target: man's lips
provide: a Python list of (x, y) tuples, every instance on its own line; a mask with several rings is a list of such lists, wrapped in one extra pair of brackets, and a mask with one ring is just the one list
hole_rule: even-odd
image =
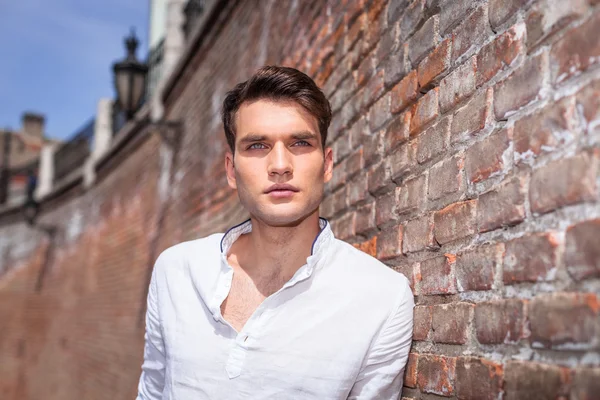
[(292, 195), (300, 190), (294, 186), (287, 184), (275, 184), (265, 190), (265, 193), (271, 196), (278, 198), (284, 198), (294, 196)]

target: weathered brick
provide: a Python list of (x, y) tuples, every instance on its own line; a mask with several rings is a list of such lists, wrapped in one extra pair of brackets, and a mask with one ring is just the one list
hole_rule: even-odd
[(490, 191), (480, 195), (478, 203), (477, 216), (477, 220), (479, 232), (487, 232), (505, 226), (515, 225), (523, 221), (525, 217), (526, 182), (524, 178), (515, 177)]
[(591, 345), (595, 340), (597, 343), (600, 332), (600, 325), (598, 316), (600, 308), (600, 301), (594, 293), (552, 293), (550, 294), (539, 294), (530, 302), (529, 311), (530, 329), (531, 333), (529, 339), (533, 347), (554, 348), (564, 346), (573, 345), (580, 349), (586, 345)]
[(440, 34), (445, 34), (450, 29), (460, 23), (474, 6), (476, 5), (476, 1), (472, 0), (436, 0), (427, 2), (430, 9), (438, 6), (440, 10)]
[(376, 201), (376, 220), (377, 226), (381, 228), (382, 226), (391, 224), (397, 219), (397, 215), (395, 211), (397, 200), (399, 194), (400, 188), (396, 188), (396, 189), (384, 195), (379, 197)]
[(366, 8), (367, 16), (362, 45), (363, 45), (362, 51), (364, 55), (372, 50), (376, 45), (381, 37), (382, 31), (386, 29), (387, 25), (387, 20), (385, 15), (381, 12), (385, 5), (385, 1), (374, 1)]
[(381, 160), (383, 149), (383, 131), (379, 131), (373, 133), (369, 135), (364, 135), (360, 138), (362, 145), (363, 152), (364, 168), (367, 168), (377, 163)]
[(533, 0), (490, 0), (489, 5), (489, 20), (491, 25), (494, 29), (505, 22), (521, 8), (523, 8), (528, 3)]
[(411, 69), (409, 65), (408, 56), (407, 44), (403, 44), (397, 51), (391, 53), (383, 64), (384, 80), (385, 87), (391, 87), (401, 80)]
[(538, 281), (551, 281), (555, 279), (558, 255), (557, 252), (562, 240), (556, 233), (544, 233), (542, 234), (533, 234), (509, 241), (505, 245), (505, 253), (503, 275), (504, 284), (509, 284), (527, 281), (533, 282)]
[(505, 394), (504, 399), (509, 400), (529, 399), (550, 400), (555, 400), (559, 398), (566, 398), (568, 387), (568, 369), (557, 366), (531, 362), (517, 361), (509, 361), (505, 366)]
[(475, 183), (486, 179), (504, 170), (510, 163), (512, 154), (509, 153), (512, 136), (512, 129), (502, 129), (479, 142), (475, 143), (466, 151), (465, 158), (465, 163), (466, 175), (469, 182)]
[(377, 238), (376, 236), (366, 241), (359, 243), (354, 243), (353, 246), (358, 249), (372, 256), (372, 257), (376, 257), (376, 246)]
[(425, 0), (413, 0), (411, 4), (406, 8), (402, 19), (400, 25), (400, 40), (405, 41), (413, 32), (423, 18), (423, 13), (425, 4)]
[(490, 290), (493, 286), (495, 273), (501, 267), (504, 248), (502, 244), (489, 244), (467, 252), (458, 255), (455, 266), (457, 285), (459, 292), (478, 290)]
[(581, 17), (587, 10), (587, 5), (586, 0), (571, 0), (568, 2), (552, 0), (543, 0), (534, 4), (528, 12), (526, 17), (527, 31), (527, 45), (528, 49), (532, 49), (539, 43), (543, 41), (572, 21)]
[(388, 21), (388, 25), (391, 25), (396, 22), (399, 21), (402, 14), (407, 6), (408, 6), (409, 0), (390, 0), (389, 2), (387, 16)]
[(368, 188), (370, 193), (374, 195), (381, 192), (384, 192), (395, 184), (391, 181), (390, 170), (385, 163), (381, 163), (375, 167), (370, 169), (368, 173)]
[(462, 56), (471, 52), (476, 48), (482, 45), (491, 32), (488, 21), (487, 8), (485, 5), (474, 10), (453, 32), (452, 37), (452, 62), (454, 62)]
[(548, 60), (547, 53), (542, 53), (534, 57), (528, 59), (506, 79), (496, 85), (494, 93), (494, 106), (495, 114), (497, 119), (504, 119), (513, 112), (539, 98), (539, 96), (544, 84), (544, 79), (548, 66)]
[(502, 390), (503, 380), (503, 367), (502, 365), (489, 360), (472, 357), (458, 357), (456, 367), (456, 394), (458, 399), (468, 399), (495, 400), (500, 398)]
[(387, 29), (382, 35), (377, 47), (376, 56), (377, 68), (381, 67), (389, 55), (398, 51), (395, 41), (399, 34), (399, 28), (397, 24), (394, 24)]
[(432, 329), (433, 331), (432, 340), (437, 343), (458, 344), (465, 344), (468, 337), (468, 329), (472, 313), (473, 305), (468, 303), (453, 303), (433, 306)]
[(423, 261), (420, 264), (421, 283), (420, 286), (420, 294), (424, 295), (447, 294), (452, 294), (457, 293), (456, 280), (453, 272), (454, 264), (452, 257), (441, 256)]
[(383, 260), (399, 256), (402, 254), (402, 243), (403, 229), (402, 225), (397, 225), (388, 228), (381, 232), (377, 241), (377, 259)]
[(416, 135), (430, 122), (434, 120), (439, 114), (439, 88), (434, 88), (428, 92), (421, 98), (418, 101), (413, 107), (411, 123), (411, 130), (410, 128), (411, 135)]
[(373, 202), (362, 206), (357, 209), (356, 214), (356, 233), (360, 235), (367, 236), (376, 230), (375, 213), (375, 204)]
[(440, 86), (440, 108), (443, 114), (444, 113), (452, 109), (458, 104), (462, 102), (473, 94), (475, 90), (475, 75), (477, 70), (476, 57), (471, 57), (470, 59), (460, 66), (441, 81)]
[(441, 120), (420, 135), (417, 140), (417, 148), (416, 155), (418, 163), (424, 163), (446, 151), (449, 145), (451, 118), (448, 117)]
[(355, 213), (347, 213), (338, 220), (333, 224), (335, 236), (343, 240), (347, 240), (355, 235), (355, 220), (356, 216)]
[(393, 265), (391, 265), (392, 269), (400, 273), (406, 277), (409, 281), (410, 288), (413, 293), (415, 293), (415, 269), (419, 270), (418, 269), (418, 264), (414, 263), (408, 262), (404, 259), (399, 259), (395, 260)]
[(371, 131), (375, 131), (385, 125), (389, 120), (391, 116), (390, 111), (390, 93), (382, 97), (370, 108), (369, 113), (369, 127)]
[(362, 94), (363, 97), (361, 101), (362, 108), (368, 107), (372, 104), (383, 94), (385, 90), (384, 81), (384, 71), (380, 70), (374, 75), (369, 80), (366, 85)]
[(431, 215), (425, 215), (407, 222), (404, 229), (403, 252), (407, 253), (419, 251), (428, 248), (433, 248), (437, 247), (433, 237), (433, 220)]
[(363, 173), (356, 176), (354, 178), (347, 186), (348, 205), (353, 206), (367, 199), (368, 195), (368, 185), (367, 174)]
[(475, 217), (477, 205), (477, 200), (471, 200), (452, 204), (439, 211), (435, 212), (434, 217), (434, 237), (438, 243), (443, 244), (468, 236), (473, 235), (476, 231), (476, 221)]
[(591, 400), (600, 393), (600, 368), (596, 367), (580, 367), (572, 371), (571, 378), (571, 386), (570, 399), (575, 400)]
[(414, 311), (413, 338), (413, 340), (422, 341), (427, 340), (430, 331), (432, 326), (432, 306), (415, 306)]
[(417, 376), (418, 360), (419, 356), (417, 353), (411, 352), (408, 357), (408, 359), (405, 370), (404, 377), (404, 381), (403, 386), (411, 388), (417, 388)]
[(438, 80), (436, 78), (446, 71), (449, 68), (451, 59), (451, 39), (447, 39), (442, 42), (424, 59), (419, 63), (418, 70), (418, 83), (421, 88), (427, 88), (433, 84)]
[(417, 77), (417, 73), (413, 70), (392, 89), (391, 94), (391, 113), (397, 113), (401, 111), (411, 104), (416, 99), (418, 86)]
[(367, 82), (373, 75), (375, 69), (374, 67), (375, 59), (371, 56), (367, 56), (359, 63), (358, 67), (352, 74), (355, 80), (356, 86), (358, 88), (364, 86)]
[(600, 219), (585, 221), (571, 226), (567, 229), (566, 236), (565, 263), (570, 275), (577, 280), (587, 279), (600, 276)]
[(473, 135), (484, 129), (491, 119), (491, 112), (493, 93), (492, 87), (485, 90), (481, 91), (472, 98), (467, 104), (456, 111), (452, 119), (451, 132), (451, 142), (455, 143), (461, 141), (468, 139)]
[(596, 40), (600, 33), (600, 13), (595, 12), (589, 20), (580, 26), (572, 29), (563, 36), (558, 42), (553, 45), (551, 52), (553, 69), (552, 72), (553, 82), (557, 83), (562, 81), (586, 70), (592, 65), (600, 61), (600, 41)]
[(420, 61), (430, 52), (434, 49), (438, 42), (439, 32), (439, 15), (434, 15), (425, 22), (417, 32), (413, 35), (408, 44), (408, 55), (413, 68), (417, 68)]
[(476, 82), (478, 87), (493, 78), (499, 72), (513, 63), (519, 55), (524, 53), (524, 49), (525, 25), (522, 23), (518, 23), (499, 36), (492, 42), (483, 47), (477, 56), (477, 71)]
[(577, 108), (582, 111), (584, 128), (587, 134), (590, 135), (600, 132), (600, 80), (597, 80), (587, 85), (576, 95), (577, 103)]
[(400, 186), (399, 185), (400, 192), (398, 196), (398, 202), (397, 209), (398, 213), (412, 212), (420, 208), (423, 202), (425, 193), (426, 183), (426, 179), (425, 175), (420, 175), (420, 176), (407, 181)]
[(517, 342), (524, 337), (524, 328), (526, 320), (526, 316), (525, 305), (522, 300), (514, 299), (504, 300), (480, 303), (476, 305), (474, 316), (474, 323), (477, 340), (482, 344), (493, 344), (512, 343)]
[(389, 160), (392, 178), (394, 181), (398, 181), (402, 179), (402, 177), (410, 171), (413, 165), (416, 165), (416, 141), (406, 142), (401, 145), (390, 155)]
[(428, 198), (431, 200), (436, 200), (445, 196), (463, 191), (464, 189), (464, 159), (459, 156), (455, 156), (455, 157), (441, 161), (430, 169), (428, 187)]
[(387, 154), (397, 148), (401, 144), (407, 140), (409, 136), (409, 132), (411, 117), (410, 111), (407, 111), (395, 118), (388, 126), (385, 133), (384, 142), (385, 153)]
[(572, 97), (567, 97), (546, 107), (542, 110), (519, 120), (515, 123), (514, 134), (514, 141), (515, 161), (531, 161), (535, 157), (543, 152), (550, 152), (562, 148), (575, 139), (576, 119), (575, 99)]
[(537, 213), (545, 213), (564, 206), (596, 199), (596, 192), (597, 158), (587, 153), (583, 153), (570, 158), (554, 161), (533, 171), (530, 186), (529, 198), (532, 212)]
[(456, 365), (456, 358), (425, 354), (420, 354), (419, 357), (417, 382), (419, 389), (423, 392), (437, 394), (443, 396), (452, 396), (454, 392), (455, 371)]

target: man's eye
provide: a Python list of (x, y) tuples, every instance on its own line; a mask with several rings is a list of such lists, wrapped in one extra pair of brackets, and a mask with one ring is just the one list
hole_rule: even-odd
[(305, 146), (312, 146), (307, 141), (301, 140), (299, 141), (295, 143), (294, 144), (295, 147), (297, 145), (302, 147)]
[(248, 147), (248, 149), (263, 149), (267, 147), (264, 144), (260, 143), (255, 143)]

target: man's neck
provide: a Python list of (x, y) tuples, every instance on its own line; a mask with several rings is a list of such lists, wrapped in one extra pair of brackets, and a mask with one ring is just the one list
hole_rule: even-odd
[(306, 263), (306, 259), (310, 256), (313, 241), (320, 231), (318, 211), (316, 211), (294, 227), (275, 227), (269, 226), (256, 219), (252, 218), (252, 231), (246, 235), (242, 235), (232, 246), (229, 258), (234, 263), (240, 266), (251, 277), (265, 279), (281, 279), (285, 281), (289, 280), (299, 268)]

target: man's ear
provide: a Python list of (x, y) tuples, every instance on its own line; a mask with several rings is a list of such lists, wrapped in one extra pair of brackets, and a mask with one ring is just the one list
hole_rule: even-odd
[(330, 181), (332, 177), (333, 173), (333, 151), (331, 147), (326, 147), (324, 150), (324, 182), (326, 183)]
[(231, 188), (235, 190), (237, 187), (235, 172), (234, 159), (234, 155), (231, 151), (227, 151), (225, 157), (225, 166), (227, 178), (228, 183)]

